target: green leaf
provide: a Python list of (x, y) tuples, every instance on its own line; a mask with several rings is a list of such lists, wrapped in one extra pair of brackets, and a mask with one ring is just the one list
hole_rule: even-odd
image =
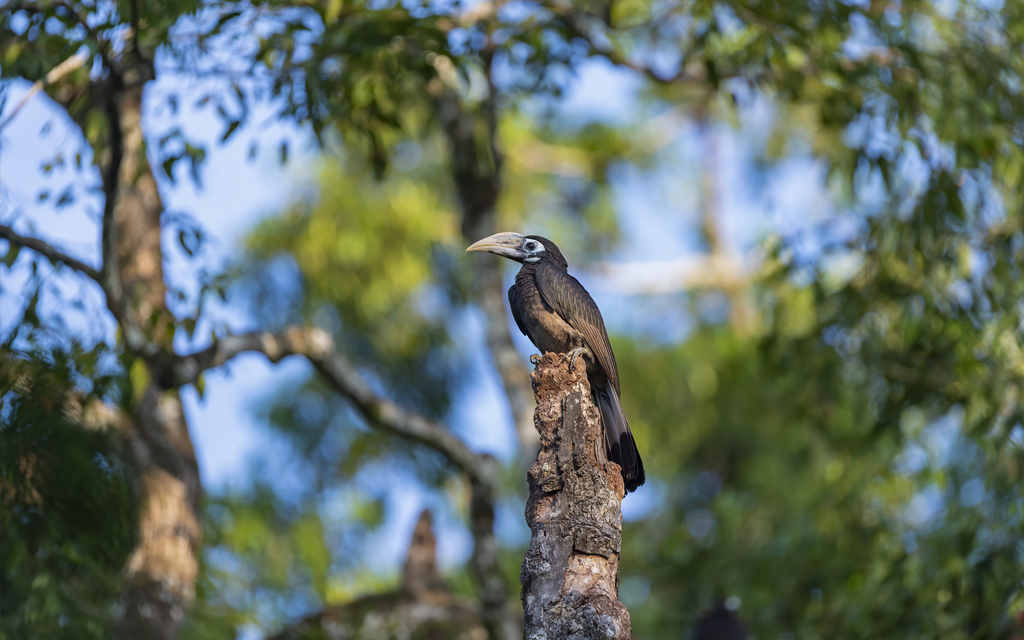
[(151, 376), (147, 366), (141, 358), (136, 358), (129, 369), (129, 379), (131, 384), (132, 394), (132, 398), (136, 403), (140, 402), (151, 381)]
[(162, 163), (162, 167), (167, 178), (173, 183), (175, 182), (173, 170), (175, 163), (182, 159), (183, 155), (174, 155), (166, 158)]
[(189, 245), (190, 243), (186, 241), (186, 232), (183, 230), (179, 232), (178, 236), (179, 240), (179, 243), (182, 248), (190, 257), (194, 256), (194, 253), (192, 249)]
[(242, 122), (239, 120), (235, 120), (230, 122), (227, 129), (221, 138), (221, 142), (226, 142), (238, 128)]
[(185, 154), (189, 157), (191, 168), (191, 173), (193, 180), (197, 185), (201, 185), (200, 173), (200, 169), (205, 160), (205, 149), (201, 147), (197, 147), (190, 144), (186, 143), (185, 150)]
[(324, 23), (327, 25), (333, 24), (337, 19), (340, 14), (345, 0), (328, 0), (327, 7), (324, 16)]
[(68, 186), (61, 194), (55, 204), (58, 209), (63, 208), (74, 203), (75, 199), (73, 187)]
[(19, 245), (11, 244), (9, 248), (4, 257), (3, 261), (6, 267), (11, 268), (17, 259), (21, 250), (21, 246)]

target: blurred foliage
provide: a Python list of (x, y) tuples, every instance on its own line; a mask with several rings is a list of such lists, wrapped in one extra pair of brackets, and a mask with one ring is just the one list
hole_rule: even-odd
[[(902, 342), (915, 323), (878, 324), (876, 306), (913, 307), (915, 300), (864, 299), (860, 282), (839, 293), (860, 310), (860, 317), (844, 318), (836, 311), (836, 296), (821, 296), (818, 305), (806, 305), (820, 290), (779, 285), (773, 292), (772, 308), (777, 318), (761, 337), (742, 337), (727, 327), (704, 327), (682, 346), (655, 351), (635, 347), (619, 351), (623, 379), (634, 380), (624, 402), (635, 411), (634, 429), (641, 441), (659, 444), (646, 452), (653, 475), (666, 479), (654, 516), (627, 529), (623, 579), (634, 588), (649, 589), (650, 600), (631, 611), (640, 637), (658, 637), (659, 630), (692, 622), (695, 613), (730, 594), (742, 598), (744, 615), (757, 633), (773, 637), (786, 631), (805, 637), (897, 635), (915, 637), (1002, 637), (1010, 632), (1010, 610), (1019, 607), (1019, 544), (1024, 518), (1019, 486), (1024, 432), (1008, 440), (1011, 424), (1020, 432), (1016, 390), (997, 372), (967, 398), (927, 386), (932, 373), (949, 368), (895, 368), (908, 351), (940, 348), (945, 337), (938, 313), (922, 314), (923, 323), (940, 329)], [(788, 313), (810, 315), (797, 336), (787, 331)], [(865, 331), (854, 339), (839, 332), (850, 321)], [(916, 380), (890, 379), (885, 371), (912, 372)], [(986, 395), (997, 403), (977, 412)], [(886, 339), (899, 345), (894, 349), (883, 348)], [(961, 366), (974, 366), (973, 354)]]
[[(907, 3), (863, 10), (839, 3), (820, 3), (802, 11), (765, 5), (616, 3), (607, 15), (584, 16), (556, 7), (527, 14), (531, 35), (549, 37), (528, 59), (544, 69), (596, 52), (578, 33), (590, 27), (627, 58), (661, 62), (643, 71), (652, 81), (643, 109), (683, 103), (699, 116), (739, 121), (753, 94), (768, 96), (777, 112), (764, 152), (767, 165), (805, 146), (830, 163), (832, 192), (852, 233), (815, 232), (823, 249), (808, 252), (801, 237), (778, 238), (755, 284), (755, 329), (706, 322), (681, 344), (667, 348), (617, 339), (626, 402), (661, 495), (652, 515), (627, 530), (623, 578), (638, 637), (673, 635), (725, 594), (742, 597), (744, 615), (759, 636), (1002, 637), (1012, 632), (1011, 613), (1021, 606), (1017, 575), (1022, 518), (1019, 479), (1024, 430), (1019, 426), (1019, 234), (1016, 211), (1021, 159), (1019, 136), (1021, 58), (1006, 45), (1018, 36), (1018, 9)], [(517, 228), (532, 221), (524, 212), (559, 216), (540, 223), (585, 255), (617, 232), (604, 185), (616, 163), (650, 168), (661, 150), (634, 127), (583, 127), (553, 118), (510, 115), (500, 129), (506, 157), (502, 215)], [(465, 71), (465, 92), (472, 96), (472, 70), (495, 58), (469, 26), (454, 66)], [(496, 87), (513, 97), (536, 68), (524, 63), (514, 83)], [(574, 221), (573, 192), (590, 199), (590, 216)], [(343, 46), (332, 53), (340, 61), (351, 55)], [(884, 203), (863, 216), (870, 199)], [(578, 36), (557, 46), (567, 31)]]
[(235, 638), (238, 626), (263, 624), (323, 605), (328, 599), (327, 573), (331, 567), (332, 553), (325, 538), (324, 525), (314, 504), (288, 504), (276, 498), (266, 486), (256, 486), (253, 491), (240, 495), (230, 493), (210, 498), (205, 506), (204, 539), (204, 559), (197, 595), (198, 605), (182, 635), (187, 638)]
[[(76, 169), (81, 171), (84, 157), (97, 162), (106, 148), (109, 128), (104, 106), (94, 99), (96, 92), (105, 92), (112, 81), (108, 69), (115, 64), (121, 72), (131, 67), (141, 56), (151, 58), (158, 49), (171, 51), (172, 29), (200, 9), (201, 3), (196, 0), (175, 0), (156, 3), (119, 1), (115, 2), (36, 2), (16, 0), (0, 5), (0, 69), (5, 79), (22, 78), (31, 82), (43, 81), (52, 70), (76, 55), (85, 56), (85, 64), (67, 73), (59, 82), (46, 84), (48, 93), (80, 127), (84, 140), (73, 156)], [(168, 169), (178, 159), (189, 157), (196, 177), (204, 155), (204, 149), (187, 144), (184, 140), (174, 140), (181, 143), (161, 154), (160, 162)], [(55, 168), (71, 162), (71, 157), (60, 153), (42, 170), (48, 174)], [(74, 185), (59, 198), (68, 203), (75, 199)], [(159, 145), (162, 150), (170, 136)]]
[[(89, 4), (9, 4), (0, 15), (0, 66), (5, 76), (35, 80), (83, 46), (102, 56), (95, 33), (120, 48), (125, 24), (142, 18), (139, 41), (166, 53), (169, 61), (226, 83), (211, 99), (228, 139), (247, 124), (253, 102), (269, 99), (281, 116), (310, 126), (331, 151), (315, 184), (286, 212), (261, 224), (248, 240), (239, 288), (268, 327), (301, 320), (328, 328), (384, 394), (433, 417), (444, 418), (475, 378), (468, 335), (470, 263), (462, 259), (455, 163), (445, 137), (455, 111), (467, 117), (483, 163), (500, 170), (499, 227), (545, 232), (576, 258), (595, 259), (616, 246), (628, 207), (618, 190), (624, 173), (653, 174), (672, 166), (688, 138), (671, 129), (678, 122), (746, 124), (754, 105), (768, 103), (773, 117), (753, 148), (754, 192), (788, 159), (808, 154), (826, 164), (835, 214), (805, 213), (823, 222), (768, 239), (750, 289), (677, 295), (697, 326), (678, 344), (651, 343), (628, 330), (615, 337), (625, 405), (649, 470), (648, 514), (625, 529), (621, 590), (638, 638), (674, 637), (717, 600), (735, 594), (750, 628), (760, 637), (1006, 638), (1024, 604), (1020, 589), (1024, 512), (1020, 483), (1024, 436), (1021, 400), (1022, 253), (1024, 4), (994, 2), (741, 2), (479, 3), (465, 15), (444, 4), (271, 0), (138, 7), (141, 18)], [(464, 510), (465, 492), (435, 457), (369, 432), (344, 402), (312, 378), (271, 393), (257, 411), (306, 464), (303, 487), (290, 496), (261, 485), (208, 500), (204, 570), (188, 637), (232, 637), (240, 624), (270, 628), (319, 606), (392, 584), (358, 561), (386, 509), (387, 489), (365, 481), (388, 477), (402, 489), (416, 480)], [(21, 487), (18, 500), (4, 502), (3, 632), (12, 638), (58, 635), (52, 612), (87, 617), (76, 575), (97, 586), (96, 603), (116, 592), (115, 574), (131, 544), (124, 473), (111, 437), (78, 427), (54, 407), (82, 380), (64, 358), (35, 351), (16, 360), (45, 393), (26, 395), (4, 381), (3, 440), (23, 444), (4, 448), (3, 487)], [(584, 122), (560, 113), (561, 95), (574, 73), (595, 57), (632, 70), (640, 91), (622, 122)], [(38, 443), (76, 481), (59, 485), (85, 500), (39, 515), (20, 461), (39, 454)], [(104, 119), (81, 110), (90, 66), (47, 91), (69, 108), (95, 152), (102, 147)], [(150, 146), (170, 177), (178, 160), (190, 160), (197, 179), (205, 147), (177, 132)], [(242, 50), (253, 79), (241, 83), (205, 55), (218, 46)], [(745, 324), (704, 312), (722, 301), (753, 310)], [(68, 502), (55, 482), (36, 487), (46, 505)], [(121, 509), (99, 524), (75, 508)], [(469, 594), (473, 583), (456, 569), (456, 588)], [(507, 549), (511, 585), (519, 550)], [(665, 300), (631, 299), (643, 311)], [(502, 157), (489, 156), (492, 130)], [(678, 184), (700, 179), (680, 172)]]
[[(1018, 345), (1020, 284), (1014, 273), (1020, 260), (1020, 231), (1005, 234), (963, 211), (956, 185), (939, 173), (931, 197), (922, 199), (904, 219), (890, 215), (869, 221), (863, 233), (827, 251), (818, 263), (804, 266), (777, 254), (776, 272), (759, 283), (765, 327), (754, 337), (711, 326), (672, 352), (656, 354), (654, 371), (678, 372), (636, 388), (655, 392), (632, 398), (651, 439), (677, 441), (678, 453), (696, 465), (651, 460), (683, 475), (665, 502), (667, 509), (643, 528), (676, 522), (674, 548), (689, 548), (666, 574), (728, 575), (716, 583), (675, 590), (676, 597), (709, 603), (720, 589), (742, 596), (756, 628), (811, 637), (839, 634), (912, 634), (916, 637), (988, 637), (1009, 634), (1010, 614), (1021, 606), (1017, 574), (1022, 518), (1019, 481), (1024, 443), (1020, 426)], [(650, 624), (660, 625), (680, 611), (658, 580), (651, 585)], [(639, 377), (651, 376), (650, 352), (619, 358)], [(858, 268), (842, 276), (829, 271), (829, 256), (853, 257)], [(633, 552), (665, 569), (665, 558), (638, 547)], [(687, 429), (674, 427), (683, 415)]]
[[(301, 312), (310, 317), (329, 303), (335, 310), (338, 323), (347, 336), (360, 336), (370, 344), (368, 354), (391, 360), (412, 360), (439, 342), (438, 326), (444, 319), (444, 313), (460, 290), (446, 291), (436, 284), (451, 281), (435, 268), (433, 252), (453, 251), (457, 218), (446, 207), (427, 177), (400, 173), (379, 184), (356, 168), (347, 172), (344, 163), (327, 165), (323, 171), (319, 196), (313, 204), (301, 203), (286, 215), (264, 221), (248, 240), (249, 250), (256, 260), (267, 260), (281, 254), (291, 254), (301, 275), (304, 296)], [(409, 154), (421, 154), (419, 150), (410, 149)]]
[[(383, 181), (375, 181), (370, 167), (340, 158), (324, 163), (316, 196), (298, 201), (289, 212), (261, 224), (247, 240), (248, 254), (242, 282), (257, 316), (267, 325), (295, 322), (316, 324), (334, 333), (339, 348), (368, 371), (385, 393), (427, 415), (443, 417), (465, 377), (466, 348), (450, 337), (453, 328), (464, 321), (466, 274), (457, 269), (457, 219), (436, 184), (443, 179), (436, 152), (409, 141), (399, 171), (392, 171)], [(256, 409), (307, 460), (311, 494), (349, 483), (362, 467), (381, 463), (416, 469), (428, 484), (442, 483), (451, 474), (436, 454), (399, 442), (365, 426), (362, 419), (330, 387), (315, 377), (290, 384)]]
[(0, 638), (107, 638), (114, 613), (111, 605), (120, 590), (124, 566), (135, 543), (136, 509), (132, 483), (120, 438), (111, 426), (82, 420), (83, 408), (103, 397), (97, 385), (89, 395), (79, 391), (84, 380), (103, 380), (98, 371), (98, 352), (73, 345), (68, 349), (17, 352), (6, 346), (0, 350), (0, 501)]
[(537, 119), (520, 112), (510, 114), (501, 121), (498, 136), (506, 158), (504, 177), (506, 185), (498, 204), (499, 227), (512, 229), (541, 227), (548, 236), (564, 243), (571, 242), (579, 251), (579, 256), (596, 257), (607, 253), (619, 238), (613, 182), (616, 170), (626, 167), (651, 168), (659, 144), (651, 133), (638, 126), (613, 127), (599, 122), (570, 123), (556, 115)]

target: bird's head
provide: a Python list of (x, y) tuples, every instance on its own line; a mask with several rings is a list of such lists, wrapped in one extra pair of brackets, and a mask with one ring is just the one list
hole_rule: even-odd
[(566, 269), (567, 263), (556, 245), (551, 241), (543, 237), (534, 235), (526, 236), (511, 232), (501, 232), (476, 242), (466, 249), (467, 252), (488, 252), (505, 257), (523, 264), (534, 264), (546, 259)]

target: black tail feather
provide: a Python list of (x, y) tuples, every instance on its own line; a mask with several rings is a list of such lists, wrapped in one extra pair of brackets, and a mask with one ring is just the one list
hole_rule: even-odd
[(595, 393), (605, 431), (607, 447), (610, 459), (620, 465), (626, 491), (632, 492), (645, 483), (645, 473), (641, 459), (617, 395), (613, 387), (609, 384)]

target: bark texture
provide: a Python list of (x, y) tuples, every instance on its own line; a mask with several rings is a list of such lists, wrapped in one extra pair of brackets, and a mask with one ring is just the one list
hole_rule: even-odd
[(129, 448), (136, 475), (136, 491), (139, 502), (139, 539), (127, 566), (114, 636), (118, 640), (141, 639), (175, 640), (186, 613), (194, 598), (202, 531), (199, 515), (201, 488), (197, 463), (177, 390), (165, 391), (152, 383), (136, 410), (134, 423), (128, 433)]
[(621, 537), (621, 502), (625, 492), (619, 466), (607, 459), (603, 429), (597, 408), (593, 404), (582, 358), (571, 372), (569, 360), (551, 352), (543, 356), (531, 377), (538, 404), (534, 422), (541, 439), (541, 449), (527, 476), (530, 494), (525, 515), (533, 536), (520, 573), (525, 620), (525, 640), (629, 639), (631, 635), (629, 612), (617, 599)]
[(170, 360), (173, 318), (166, 305), (166, 286), (162, 267), (161, 218), (164, 208), (148, 159), (142, 125), (143, 87), (156, 76), (151, 61), (130, 49), (122, 62), (117, 89), (107, 100), (110, 136), (108, 153), (102, 163), (106, 196), (103, 237), (108, 305), (124, 316), (118, 319), (139, 329), (153, 348), (135, 355), (144, 357), (149, 379), (144, 388), (134, 389), (133, 423), (127, 434), (139, 503), (139, 541), (127, 566), (114, 635), (115, 640), (143, 638), (169, 640), (177, 638), (186, 613), (194, 598), (202, 533), (199, 513), (201, 489), (198, 467)]
[(165, 323), (172, 320), (165, 304), (166, 287), (162, 270), (161, 218), (164, 208), (146, 153), (142, 122), (143, 84), (124, 89), (114, 100), (112, 107), (117, 113), (116, 123), (122, 148), (116, 184), (108, 186), (115, 195), (113, 206), (114, 225), (116, 229), (115, 248), (123, 293), (137, 320), (146, 328), (152, 327), (151, 338), (162, 343), (170, 340), (165, 326), (156, 322), (162, 315)]

